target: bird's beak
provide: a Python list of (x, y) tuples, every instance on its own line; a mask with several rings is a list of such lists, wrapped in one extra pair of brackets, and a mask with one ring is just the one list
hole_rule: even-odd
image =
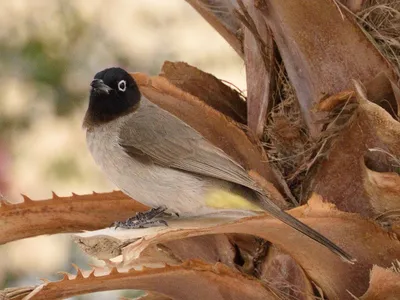
[(99, 79), (94, 79), (90, 84), (92, 88), (96, 91), (104, 93), (109, 94), (110, 91), (113, 90), (113, 89), (104, 83), (103, 80)]

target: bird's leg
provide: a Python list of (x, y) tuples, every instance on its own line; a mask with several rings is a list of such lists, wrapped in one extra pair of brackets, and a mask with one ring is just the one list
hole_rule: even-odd
[(136, 220), (132, 220), (132, 218), (129, 219), (125, 221), (119, 221), (114, 223), (115, 228), (119, 228), (118, 227), (126, 229), (132, 229), (147, 228), (161, 226), (168, 226), (167, 222), (164, 220), (142, 220), (140, 221)]
[(159, 206), (161, 207), (151, 208), (150, 210), (143, 212), (139, 212), (133, 217), (129, 219), (146, 220), (153, 219), (163, 214), (167, 209), (167, 207), (165, 206)]
[(121, 227), (119, 228), (129, 229), (146, 228), (159, 226), (163, 225), (168, 226), (167, 221), (160, 219), (154, 219), (164, 214), (167, 208), (164, 205), (159, 207), (153, 208), (147, 211), (143, 212), (138, 212), (135, 216), (128, 219), (124, 221), (118, 221), (111, 224), (116, 228)]

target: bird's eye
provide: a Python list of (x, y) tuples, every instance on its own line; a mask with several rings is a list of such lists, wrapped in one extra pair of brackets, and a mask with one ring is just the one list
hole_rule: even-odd
[(119, 91), (124, 92), (125, 92), (126, 88), (126, 82), (125, 80), (121, 80), (120, 82), (119, 80), (118, 87)]

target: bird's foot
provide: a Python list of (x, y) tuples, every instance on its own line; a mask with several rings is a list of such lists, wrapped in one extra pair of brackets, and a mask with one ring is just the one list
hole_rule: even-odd
[(134, 229), (145, 228), (156, 227), (164, 225), (164, 226), (168, 226), (167, 222), (164, 220), (138, 220), (131, 218), (124, 221), (118, 221), (113, 223), (114, 228)]
[(161, 225), (168, 226), (167, 221), (160, 219), (155, 219), (164, 214), (167, 208), (164, 206), (160, 206), (162, 207), (153, 208), (145, 212), (138, 212), (135, 216), (128, 219), (124, 221), (118, 221), (113, 223), (112, 226), (116, 228), (132, 229), (145, 228), (161, 226)]

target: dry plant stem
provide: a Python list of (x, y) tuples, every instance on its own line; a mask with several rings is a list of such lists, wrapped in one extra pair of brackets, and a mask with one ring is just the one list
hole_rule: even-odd
[(240, 23), (231, 13), (234, 8), (231, 0), (219, 0), (215, 1), (207, 0), (185, 0), (221, 35), (236, 52), (240, 57), (244, 57), (242, 42), (240, 35)]
[[(349, 249), (358, 259), (358, 263), (352, 266), (339, 262), (338, 258), (292, 229), (274, 219), (259, 217), (239, 221), (233, 224), (222, 225), (212, 228), (208, 231), (204, 229), (186, 230), (175, 231), (171, 228), (163, 229), (170, 233), (169, 237), (165, 234), (153, 237), (157, 241), (143, 240), (139, 243), (146, 244), (174, 239), (174, 234), (181, 237), (187, 237), (211, 233), (238, 232), (257, 235), (272, 241), (287, 250), (304, 269), (312, 279), (318, 283), (330, 297), (344, 299), (348, 297), (343, 291), (347, 288), (352, 281), (351, 292), (357, 295), (361, 294), (366, 285), (370, 264), (374, 263), (384, 266), (388, 266), (393, 258), (400, 256), (400, 241), (392, 239), (378, 227), (367, 221), (362, 219), (355, 215), (346, 214), (335, 210), (315, 198), (310, 204), (311, 211), (307, 211), (306, 207), (297, 208), (291, 212), (302, 221), (314, 227), (333, 240), (339, 240), (346, 245), (345, 249)], [(91, 283), (78, 286), (73, 282), (75, 294), (90, 291), (97, 291), (98, 285)], [(53, 294), (55, 285), (58, 292), (68, 293), (70, 287), (63, 284), (50, 284), (50, 294), (45, 293), (46, 297)], [(119, 288), (119, 286), (108, 285), (102, 287), (102, 290)], [(143, 288), (141, 284), (136, 285), (132, 282), (131, 288)], [(377, 258), (375, 246), (380, 248), (380, 254)], [(153, 281), (149, 283), (148, 290), (155, 286)], [(132, 251), (131, 247), (127, 246), (125, 251)], [(109, 278), (111, 282), (116, 282), (115, 278)], [(42, 292), (43, 288), (39, 288), (36, 292)], [(106, 282), (108, 278), (103, 278), (102, 283)], [(364, 231), (369, 233), (365, 239)], [(306, 218), (300, 218), (306, 214)], [(357, 246), (363, 244), (362, 248)]]
[(31, 287), (13, 288), (7, 288), (1, 291), (0, 292), (0, 299), (3, 300), (22, 299), (30, 293), (35, 289), (35, 286), (29, 286)]
[[(272, 299), (276, 299), (270, 291), (262, 285), (260, 281), (242, 274), (227, 267), (219, 263), (212, 265), (206, 264), (200, 261), (193, 260), (178, 266), (169, 266), (154, 269), (146, 268), (141, 271), (131, 270), (123, 270), (120, 272), (115, 268), (108, 272), (104, 272), (98, 275), (92, 272), (86, 272), (78, 269), (76, 276), (65, 273), (63, 281), (45, 283), (38, 287), (29, 294), (24, 300), (60, 299), (88, 293), (110, 290), (127, 289), (140, 289), (156, 292), (176, 300), (195, 299), (207, 299), (220, 300), (229, 299), (233, 300), (252, 299), (257, 300)], [(21, 298), (13, 298), (16, 300)]]
[(53, 198), (40, 201), (34, 201), (24, 195), (24, 202), (14, 204), (3, 202), (0, 203), (0, 245), (12, 241), (35, 236), (46, 234), (77, 232), (85, 230), (94, 230), (110, 226), (115, 220), (123, 220), (134, 215), (139, 211), (146, 211), (148, 208), (144, 205), (140, 204), (121, 192), (117, 191), (109, 193), (96, 193), (85, 195), (78, 195), (74, 194), (70, 197), (60, 197), (53, 193)]
[(258, 5), (272, 31), (291, 82), (294, 86), (304, 119), (313, 137), (317, 137), (322, 127), (316, 123), (319, 117), (312, 109), (324, 96), (338, 93), (351, 87), (353, 78), (365, 83), (373, 79), (379, 72), (384, 72), (391, 78), (396, 78), (392, 67), (368, 39), (348, 12), (339, 10), (333, 1), (327, 0), (291, 1), (270, 0), (266, 1), (259, 1)]
[[(101, 270), (83, 271), (77, 268), (77, 275), (65, 273), (63, 280), (55, 282), (46, 281), (38, 287), (16, 288), (3, 290), (0, 294), (4, 299), (14, 300), (45, 299), (59, 299), (94, 292), (109, 290), (132, 288), (140, 288), (152, 291), (140, 299), (157, 300), (165, 300), (172, 299), (181, 300), (205, 297), (213, 297), (209, 299), (287, 299), (281, 294), (277, 294), (265, 288), (257, 281), (233, 271), (222, 264), (209, 265), (193, 260), (178, 266), (167, 266), (163, 268), (154, 269), (146, 268), (142, 271), (112, 269), (111, 271)], [(385, 299), (391, 299), (400, 292), (400, 285), (399, 274), (390, 269), (374, 266), (370, 276), (370, 284), (368, 290), (360, 299), (364, 300)], [(349, 291), (342, 299), (359, 299)], [(177, 282), (182, 283), (182, 289), (173, 289)], [(302, 297), (297, 299), (316, 299), (309, 297)]]
[(243, 2), (240, 0), (238, 2), (240, 9), (236, 11), (237, 18), (244, 24), (244, 38), (243, 45), (245, 57), (244, 57), (246, 68), (247, 90), (247, 101), (248, 125), (251, 130), (260, 138), (263, 134), (266, 121), (266, 116), (272, 105), (272, 94), (275, 87), (275, 53), (273, 37), (260, 12), (254, 6), (252, 0), (246, 0)]
[(339, 257), (320, 245), (279, 221), (267, 215), (242, 219), (231, 223), (217, 222), (203, 219), (195, 220), (179, 220), (169, 223), (169, 227), (155, 230), (118, 232), (107, 230), (102, 230), (98, 232), (79, 234), (82, 243), (89, 244), (92, 239), (98, 240), (99, 236), (106, 237), (108, 233), (114, 235), (108, 237), (114, 239), (124, 233), (125, 237), (121, 241), (136, 238), (136, 241), (122, 249), (123, 261), (126, 266), (135, 265), (135, 261), (141, 258), (142, 253), (146, 253), (146, 249), (155, 245), (202, 235), (229, 233), (236, 233), (257, 236), (269, 241), (290, 255), (303, 269), (309, 278), (322, 288), (327, 296), (331, 299), (348, 299), (347, 289), (357, 296), (361, 296), (367, 290), (369, 271), (373, 264), (385, 267), (389, 267), (394, 259), (400, 257), (400, 242), (393, 234), (389, 234), (378, 225), (355, 214), (346, 213), (336, 210), (332, 204), (323, 203), (321, 197), (315, 196), (309, 200), (309, 204), (287, 211), (301, 221), (324, 235), (358, 260), (352, 265), (341, 261)]
[(245, 97), (237, 91), (231, 88), (214, 76), (188, 64), (183, 62), (171, 62), (167, 61), (163, 64), (160, 76), (167, 78), (172, 84), (184, 91), (198, 98), (225, 115), (240, 123), (245, 124), (247, 123), (247, 111)]

